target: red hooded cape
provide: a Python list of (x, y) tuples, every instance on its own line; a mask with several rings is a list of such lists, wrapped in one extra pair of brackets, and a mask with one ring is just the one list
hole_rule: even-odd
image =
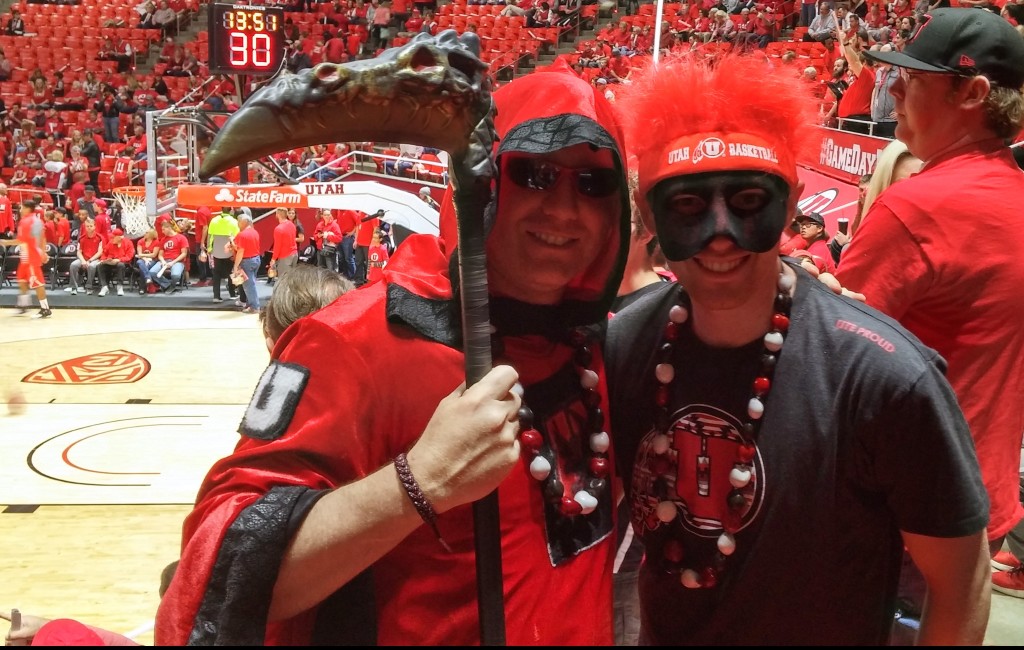
[[(465, 379), (457, 291), (450, 282), (451, 249), (443, 239), (416, 234), (403, 242), (384, 271), (384, 280), (349, 293), (327, 307), (291, 325), (282, 336), (239, 430), (243, 435), (234, 453), (211, 468), (183, 529), (182, 561), (159, 609), (156, 627), (157, 644), (474, 644), (479, 642), (471, 506), (456, 508), (439, 516), (438, 525), (455, 553), (445, 554), (429, 528), (423, 525), (381, 559), (317, 607), (291, 619), (268, 625), (266, 617), (281, 558), (292, 534), (321, 494), (370, 474), (415, 443), (440, 400)], [(508, 644), (599, 645), (612, 643), (611, 566), (615, 552), (610, 488), (593, 514), (571, 519), (555, 516), (524, 462), (499, 487)], [(565, 304), (546, 308), (503, 299), (493, 306), (505, 358), (518, 370), (539, 429), (558, 449), (563, 479), (571, 489), (583, 480), (586, 438), (580, 434), (583, 409), (571, 347), (563, 341), (571, 329), (603, 320), (620, 281), (630, 229), (625, 173), (621, 175), (622, 211), (614, 246), (572, 285)], [(552, 151), (581, 142), (611, 149), (621, 170), (621, 138), (606, 101), (565, 67), (514, 81), (496, 94), (501, 153), (508, 151)], [(598, 391), (607, 404), (602, 357), (595, 345), (592, 367), (601, 377)]]

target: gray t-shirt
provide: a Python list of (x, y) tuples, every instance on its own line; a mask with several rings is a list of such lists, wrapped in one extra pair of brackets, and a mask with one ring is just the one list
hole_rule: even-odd
[(891, 88), (900, 74), (895, 66), (890, 66), (888, 70), (877, 68), (875, 72), (875, 90), (872, 98), (871, 117), (874, 122), (894, 121), (892, 114), (895, 109), (895, 101), (891, 93)]

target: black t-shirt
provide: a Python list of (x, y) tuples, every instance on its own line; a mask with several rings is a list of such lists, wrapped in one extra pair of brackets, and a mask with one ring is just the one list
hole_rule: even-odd
[[(628, 500), (624, 498), (616, 507), (616, 541), (617, 549), (616, 560), (613, 568), (615, 573), (629, 573), (638, 571), (643, 559), (644, 553), (643, 544), (632, 533), (630, 519), (630, 510)], [(660, 276), (662, 281), (646, 285), (630, 293), (616, 297), (609, 312), (613, 315), (654, 291), (667, 282), (667, 278)]]
[[(656, 353), (679, 285), (665, 285), (615, 316), (610, 322), (607, 348), (610, 406), (616, 454), (632, 511), (634, 529), (648, 550), (640, 576), (643, 638), (653, 644), (884, 644), (891, 624), (902, 549), (900, 530), (937, 537), (963, 536), (985, 529), (989, 509), (967, 425), (943, 373), (944, 361), (894, 321), (866, 306), (838, 296), (800, 270), (791, 316), (791, 326), (779, 358), (757, 441), (746, 441), (741, 428), (763, 350), (760, 339), (737, 349), (714, 349), (700, 342), (686, 324), (676, 346), (670, 410), (670, 483), (658, 485), (652, 473)], [(714, 554), (729, 490), (728, 475), (742, 443), (755, 442), (756, 451), (734, 554), (728, 558), (719, 585), (712, 589), (687, 589), (662, 563), (665, 540), (675, 538), (684, 546), (683, 565), (701, 569)], [(659, 525), (653, 510), (666, 489), (679, 514), (669, 526)]]

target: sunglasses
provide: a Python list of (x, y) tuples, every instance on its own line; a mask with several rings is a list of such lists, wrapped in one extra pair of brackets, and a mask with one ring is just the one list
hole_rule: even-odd
[(513, 157), (508, 160), (504, 168), (509, 179), (519, 187), (541, 191), (547, 191), (555, 186), (564, 173), (572, 177), (576, 191), (581, 195), (593, 198), (604, 198), (615, 194), (619, 189), (619, 174), (613, 168), (568, 168), (540, 158)]

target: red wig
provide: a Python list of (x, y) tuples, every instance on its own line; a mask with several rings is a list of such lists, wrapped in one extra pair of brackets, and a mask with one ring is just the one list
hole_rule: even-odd
[(659, 181), (667, 177), (710, 171), (753, 169), (782, 176), (792, 187), (796, 185), (796, 161), (805, 153), (812, 138), (816, 114), (815, 101), (807, 86), (788, 69), (774, 66), (760, 58), (728, 54), (713, 62), (698, 56), (683, 55), (664, 59), (658, 65), (648, 64), (630, 84), (617, 93), (616, 107), (620, 110), (630, 152), (639, 159), (639, 190), (642, 198)]

